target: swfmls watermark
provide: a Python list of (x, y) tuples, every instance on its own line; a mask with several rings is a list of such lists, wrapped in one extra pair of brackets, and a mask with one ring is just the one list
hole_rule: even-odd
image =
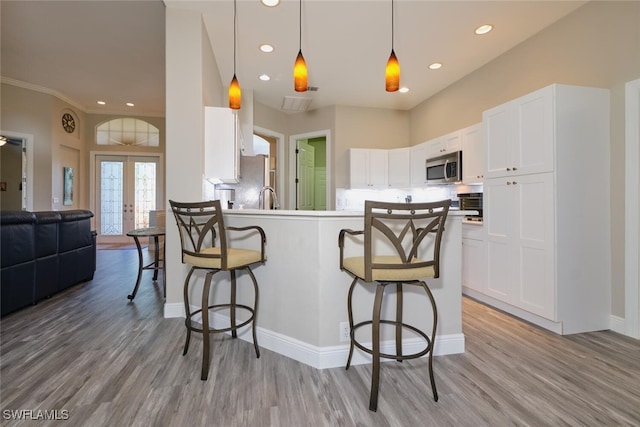
[(20, 420), (38, 420), (42, 421), (63, 420), (69, 420), (69, 410), (65, 409), (45, 410), (17, 409), (17, 410), (6, 409), (2, 411), (2, 418), (5, 420), (11, 420), (15, 421)]

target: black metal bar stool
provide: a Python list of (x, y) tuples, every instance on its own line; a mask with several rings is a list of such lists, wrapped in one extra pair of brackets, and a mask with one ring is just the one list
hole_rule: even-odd
[[(428, 353), (428, 368), (434, 400), (439, 400), (433, 374), (432, 360), (437, 324), (437, 309), (435, 300), (424, 279), (439, 277), (440, 246), (445, 223), (451, 200), (428, 203), (394, 203), (365, 201), (364, 230), (358, 231), (344, 229), (339, 232), (340, 267), (354, 278), (349, 289), (347, 301), (350, 330), (350, 348), (346, 369), (350, 367), (354, 346), (372, 356), (372, 378), (369, 409), (377, 412), (380, 367), (380, 357), (399, 361), (421, 357)], [(430, 336), (418, 328), (403, 322), (403, 284), (418, 286), (424, 290), (430, 301), (433, 314), (433, 322)], [(366, 285), (376, 285), (372, 319), (354, 323), (353, 308), (353, 293), (357, 282)], [(422, 351), (405, 355), (402, 348), (402, 329), (409, 329), (426, 341), (426, 346)], [(396, 311), (394, 320), (380, 319), (385, 288), (389, 285), (396, 285)], [(380, 324), (394, 325), (396, 354), (382, 353), (380, 347)], [(364, 236), (362, 244), (364, 256), (344, 258), (345, 235)], [(371, 325), (371, 349), (356, 340), (356, 329)]]
[[(203, 354), (201, 380), (207, 380), (209, 368), (210, 333), (218, 333), (231, 332), (233, 338), (237, 338), (237, 330), (251, 323), (256, 357), (260, 357), (256, 333), (256, 320), (258, 309), (259, 290), (256, 279), (251, 269), (251, 265), (264, 263), (266, 259), (265, 252), (266, 237), (262, 228), (258, 226), (238, 227), (225, 227), (221, 207), (220, 200), (201, 202), (181, 202), (169, 201), (179, 230), (182, 253), (182, 262), (191, 266), (184, 283), (184, 298), (187, 334), (183, 354), (187, 354), (192, 331), (203, 333)], [(228, 303), (209, 305), (209, 296), (213, 275), (221, 271), (229, 271), (231, 280), (230, 299)], [(236, 303), (236, 273), (239, 269), (245, 271), (252, 280), (254, 291), (254, 299), (253, 306)], [(202, 302), (200, 310), (191, 311), (189, 300), (189, 286), (192, 275), (197, 270), (207, 270), (202, 292)], [(250, 238), (254, 235), (260, 239), (258, 251), (228, 247), (227, 231), (243, 231), (243, 237)], [(210, 326), (209, 312), (221, 309), (229, 309), (230, 327), (216, 329)], [(236, 312), (239, 308), (250, 314), (249, 318), (239, 323), (236, 319)], [(201, 327), (197, 326), (193, 318), (201, 313)]]

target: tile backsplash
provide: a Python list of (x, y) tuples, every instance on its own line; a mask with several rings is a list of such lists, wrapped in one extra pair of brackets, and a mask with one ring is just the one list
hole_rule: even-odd
[(412, 202), (426, 202), (447, 199), (458, 200), (457, 194), (464, 192), (482, 192), (482, 185), (436, 185), (423, 188), (414, 188), (407, 190), (390, 189), (382, 190), (351, 189), (341, 188), (336, 188), (336, 210), (363, 210), (365, 200), (375, 200), (391, 202), (404, 202), (407, 196), (411, 196)]

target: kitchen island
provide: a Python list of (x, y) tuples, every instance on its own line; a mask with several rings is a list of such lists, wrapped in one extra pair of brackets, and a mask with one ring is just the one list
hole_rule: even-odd
[[(226, 226), (260, 225), (267, 235), (267, 263), (253, 268), (260, 289), (257, 336), (260, 346), (320, 369), (344, 366), (348, 352), (348, 342), (340, 341), (340, 323), (347, 321), (347, 294), (352, 278), (339, 269), (338, 233), (343, 228), (362, 230), (363, 225), (363, 211), (314, 211), (248, 210), (226, 210), (224, 214)], [(428, 281), (437, 303), (439, 319), (434, 355), (464, 353), (461, 312), (461, 220), (466, 212), (450, 211), (447, 221), (441, 248), (441, 278)], [(430, 331), (432, 320), (429, 301), (423, 292), (408, 285), (405, 289), (405, 321)], [(370, 291), (361, 286), (354, 296), (354, 315), (357, 319), (370, 318), (374, 291), (372, 286)], [(238, 302), (250, 302), (253, 297), (252, 287), (243, 285), (250, 279), (239, 272), (238, 281)], [(221, 283), (213, 296), (227, 297), (228, 275), (221, 274), (213, 278)], [(422, 346), (423, 342), (407, 333), (404, 340), (406, 353)], [(353, 256), (362, 253), (362, 246), (347, 242), (344, 256)], [(351, 364), (369, 363), (369, 356), (357, 351)], [(256, 243), (249, 238), (241, 241), (231, 241), (231, 247), (250, 247)], [(394, 304), (395, 297), (386, 298), (383, 313)], [(251, 342), (250, 330), (243, 330), (238, 337)], [(227, 321), (220, 315), (213, 315), (213, 321)], [(190, 297), (193, 302), (201, 300), (197, 293)], [(383, 351), (388, 339), (383, 334)]]

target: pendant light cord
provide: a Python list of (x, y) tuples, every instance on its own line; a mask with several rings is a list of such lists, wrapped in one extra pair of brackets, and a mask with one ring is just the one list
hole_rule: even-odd
[(234, 33), (234, 38), (233, 36), (234, 44), (234, 77), (236, 73), (236, 25), (237, 19), (236, 0), (234, 0), (234, 27), (233, 25)]
[(299, 5), (299, 51), (301, 51), (301, 39), (302, 25), (301, 21), (302, 17), (302, 13), (301, 12), (302, 8), (301, 3), (302, 5), (302, 0), (300, 0)]
[(391, 1), (392, 17), (392, 52), (394, 49), (394, 2), (393, 0)]

